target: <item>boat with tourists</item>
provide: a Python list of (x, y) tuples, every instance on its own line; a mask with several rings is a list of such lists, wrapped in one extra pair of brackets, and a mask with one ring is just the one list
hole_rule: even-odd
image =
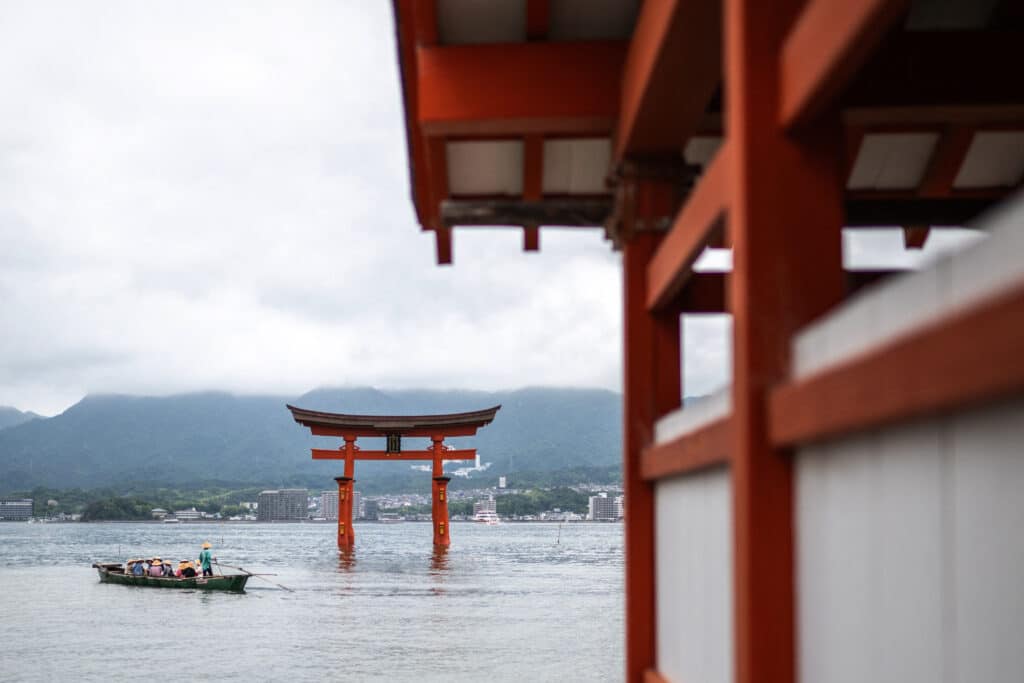
[(137, 575), (125, 572), (125, 565), (121, 563), (107, 563), (97, 562), (92, 565), (99, 573), (100, 582), (145, 587), (205, 590), (215, 590), (237, 592), (243, 591), (251, 573), (233, 574), (224, 574), (212, 576), (194, 576), (190, 577), (166, 576)]

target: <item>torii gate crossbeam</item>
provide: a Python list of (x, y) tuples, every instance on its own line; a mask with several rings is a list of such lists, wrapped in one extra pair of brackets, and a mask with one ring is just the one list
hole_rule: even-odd
[[(446, 437), (474, 435), (478, 428), (490, 423), (501, 406), (468, 413), (412, 416), (376, 416), (330, 413), (307, 410), (288, 405), (295, 421), (309, 428), (313, 435), (342, 437), (344, 445), (337, 450), (312, 449), (312, 458), (318, 460), (344, 460), (344, 476), (334, 478), (338, 485), (338, 547), (344, 551), (354, 547), (353, 511), (352, 504), (354, 488), (354, 461), (359, 460), (424, 460), (433, 462), (432, 512), (434, 545), (447, 548), (450, 544), (450, 528), (447, 500), (447, 486), (450, 478), (444, 476), (443, 465), (445, 460), (475, 460), (476, 449), (450, 449), (443, 444)], [(417, 451), (401, 451), (401, 440), (403, 436), (431, 438), (432, 445), (428, 449)], [(359, 436), (387, 438), (388, 450), (362, 450), (355, 444)]]

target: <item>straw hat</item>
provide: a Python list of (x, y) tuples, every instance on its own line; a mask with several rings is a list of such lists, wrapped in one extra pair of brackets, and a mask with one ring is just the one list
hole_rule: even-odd
[(204, 549), (208, 549), (212, 547), (210, 542), (205, 542), (202, 544), (202, 548)]
[(153, 566), (161, 565), (162, 563), (162, 561), (158, 558), (157, 558), (153, 560), (151, 564)]

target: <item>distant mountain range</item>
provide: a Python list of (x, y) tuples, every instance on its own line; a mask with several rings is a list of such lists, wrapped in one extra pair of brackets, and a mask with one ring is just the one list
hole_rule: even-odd
[[(621, 456), (621, 395), (603, 390), (537, 388), (498, 392), (410, 390), (382, 391), (371, 388), (318, 389), (299, 397), (273, 396), (241, 396), (214, 392), (158, 397), (111, 395), (89, 396), (56, 417), (44, 418), (10, 409), (0, 411), (0, 436), (0, 493), (42, 486), (64, 489), (146, 484), (175, 485), (214, 481), (260, 485), (328, 485), (341, 471), (341, 463), (310, 460), (310, 447), (336, 448), (341, 440), (312, 437), (289, 416), (285, 403), (316, 410), (370, 414), (413, 414), (458, 412), (503, 405), (494, 422), (472, 438), (452, 440), (454, 446), (479, 448), (483, 462), (492, 462), (488, 475), (620, 464)], [(429, 476), (409, 469), (409, 463), (358, 462), (355, 477), (365, 482), (387, 480), (398, 485)], [(404, 439), (402, 449), (426, 448), (427, 440)], [(382, 447), (369, 440), (359, 442), (364, 447)]]
[(34, 419), (43, 417), (30, 411), (23, 412), (13, 407), (0, 406), (0, 430), (27, 422)]

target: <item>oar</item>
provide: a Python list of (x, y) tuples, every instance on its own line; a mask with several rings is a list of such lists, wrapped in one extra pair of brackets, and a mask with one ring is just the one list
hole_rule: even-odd
[(221, 566), (241, 571), (252, 577), (259, 578), (273, 585), (290, 592), (295, 592), (294, 590), (285, 586), (263, 578), (265, 576), (276, 576), (276, 574), (256, 574), (248, 571), (241, 567), (228, 565), (222, 565), (218, 562), (214, 562), (220, 567)]

